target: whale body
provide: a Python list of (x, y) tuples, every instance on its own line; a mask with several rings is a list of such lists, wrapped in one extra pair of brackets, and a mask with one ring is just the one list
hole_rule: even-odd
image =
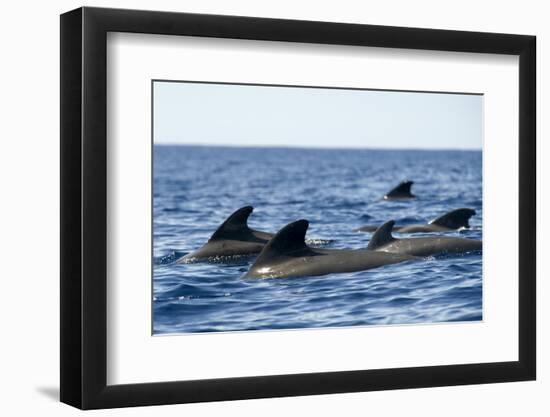
[(250, 228), (247, 223), (248, 218), (253, 210), (253, 206), (246, 206), (239, 209), (229, 216), (218, 228), (201, 248), (180, 258), (177, 263), (183, 263), (195, 262), (203, 260), (224, 257), (253, 255), (259, 253), (274, 235), (271, 233), (255, 230)]
[[(467, 208), (459, 208), (446, 213), (440, 216), (426, 224), (414, 224), (402, 226), (394, 226), (393, 231), (400, 233), (419, 233), (442, 232), (446, 232), (466, 228), (470, 228), (469, 219), (476, 214), (475, 210)], [(373, 232), (377, 230), (379, 226), (373, 225), (364, 225), (355, 230), (365, 232)]]
[(395, 223), (392, 219), (379, 227), (372, 237), (367, 248), (374, 251), (422, 257), (447, 253), (463, 253), (482, 250), (482, 241), (457, 237), (441, 236), (420, 237), (399, 239), (392, 237), (392, 230)]
[(385, 200), (393, 200), (404, 199), (415, 198), (416, 196), (411, 193), (411, 188), (414, 183), (413, 181), (403, 181), (395, 187), (386, 194), (383, 198)]
[(352, 272), (371, 269), (385, 265), (416, 259), (415, 257), (408, 255), (379, 252), (365, 249), (359, 250), (324, 249), (311, 247), (306, 244), (305, 237), (309, 224), (308, 220), (299, 220), (285, 226), (269, 241), (244, 277), (249, 278), (275, 278), (317, 276), (336, 273)]

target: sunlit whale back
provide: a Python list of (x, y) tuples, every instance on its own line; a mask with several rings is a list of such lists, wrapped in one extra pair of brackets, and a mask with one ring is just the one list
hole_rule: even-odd
[(409, 238), (398, 239), (392, 236), (392, 232), (395, 222), (390, 220), (379, 227), (370, 240), (368, 250), (399, 254), (425, 257), (438, 254), (453, 253), (464, 253), (482, 250), (482, 242), (478, 240), (446, 236), (433, 236)]
[(309, 224), (308, 220), (298, 220), (285, 226), (269, 241), (245, 276), (249, 278), (275, 278), (317, 276), (335, 273), (352, 272), (364, 270), (414, 259), (413, 256), (372, 251), (366, 249), (354, 250), (312, 248), (306, 244), (305, 237)]
[(253, 206), (246, 206), (237, 210), (228, 217), (218, 228), (201, 248), (179, 259), (178, 262), (183, 263), (195, 262), (203, 260), (213, 260), (227, 257), (253, 255), (259, 253), (273, 235), (271, 233), (255, 230), (249, 227), (247, 222), (250, 215), (253, 211)]

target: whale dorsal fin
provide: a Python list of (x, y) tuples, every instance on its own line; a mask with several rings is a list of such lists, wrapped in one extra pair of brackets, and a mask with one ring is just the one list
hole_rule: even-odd
[(273, 236), (262, 250), (253, 266), (261, 264), (275, 258), (287, 255), (290, 255), (294, 252), (308, 248), (305, 242), (305, 236), (309, 225), (309, 221), (303, 219), (288, 224), (281, 229)]
[(249, 233), (250, 230), (247, 224), (248, 217), (249, 217), (253, 210), (253, 206), (246, 206), (237, 210), (226, 219), (218, 228), (213, 234), (209, 240), (233, 238), (243, 234), (244, 232)]
[(414, 196), (411, 192), (411, 188), (414, 183), (413, 181), (402, 181), (401, 183), (387, 193), (384, 197), (385, 198), (405, 198), (414, 197)]
[(451, 229), (468, 228), (470, 227), (469, 220), (472, 216), (476, 214), (475, 210), (467, 208), (461, 208), (459, 209), (453, 210), (429, 222), (429, 224), (433, 224)]
[(392, 235), (392, 230), (395, 224), (395, 220), (390, 220), (379, 227), (373, 235), (367, 247), (368, 250), (375, 250), (382, 246), (390, 243), (396, 240)]

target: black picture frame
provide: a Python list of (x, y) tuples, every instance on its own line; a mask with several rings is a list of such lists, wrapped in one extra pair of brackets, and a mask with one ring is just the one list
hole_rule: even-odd
[[(532, 380), (536, 378), (536, 143), (535, 139), (536, 73), (536, 38), (532, 36), (289, 20), (83, 7), (61, 15), (61, 304), (60, 312), (61, 324), (61, 401), (82, 409), (89, 409), (321, 394)], [(504, 362), (299, 374), (119, 385), (107, 385), (106, 303), (107, 183), (106, 39), (108, 32), (121, 32), (277, 41), (517, 55), (519, 59), (519, 301), (519, 361)]]

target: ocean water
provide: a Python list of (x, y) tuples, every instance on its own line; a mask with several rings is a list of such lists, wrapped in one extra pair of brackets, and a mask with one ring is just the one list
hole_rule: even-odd
[[(176, 264), (178, 258), (202, 246), (226, 217), (239, 207), (251, 204), (255, 209), (248, 220), (251, 228), (274, 233), (289, 222), (303, 218), (310, 221), (307, 239), (333, 239), (328, 248), (366, 248), (371, 234), (353, 231), (362, 224), (378, 224), (394, 218), (398, 224), (424, 223), (452, 209), (463, 207), (474, 208), (477, 213), (470, 221), (471, 229), (446, 234), (481, 239), (482, 235), (482, 155), (479, 151), (360, 150), (158, 146), (154, 147), (153, 231), (154, 235), (153, 302), (153, 334), (274, 329), (286, 329), (473, 321), (482, 319), (482, 256), (480, 252), (461, 255), (442, 255), (365, 271), (304, 278), (269, 279), (246, 279), (242, 277), (255, 258), (241, 258), (225, 264), (217, 263)], [(400, 201), (385, 201), (380, 198), (404, 178), (415, 181), (412, 191), (419, 198)]]

